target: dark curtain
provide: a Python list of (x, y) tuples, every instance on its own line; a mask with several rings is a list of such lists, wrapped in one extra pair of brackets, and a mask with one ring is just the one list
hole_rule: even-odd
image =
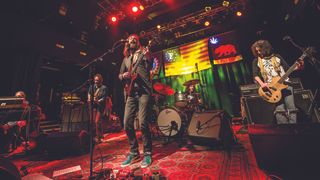
[(12, 70), (11, 72), (12, 76), (12, 80), (11, 89), (12, 95), (14, 95), (16, 91), (20, 91), (21, 90), (25, 92), (28, 100), (31, 104), (37, 104), (39, 99), (38, 98), (38, 91), (40, 74), (41, 60), (40, 54), (32, 51), (25, 50), (21, 50), (15, 54), (9, 59), (8, 60), (12, 62), (13, 62)]

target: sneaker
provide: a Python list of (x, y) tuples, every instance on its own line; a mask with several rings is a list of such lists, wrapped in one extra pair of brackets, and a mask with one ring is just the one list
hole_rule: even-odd
[(145, 155), (142, 162), (141, 163), (141, 168), (144, 168), (149, 166), (149, 164), (150, 166), (152, 162), (151, 155)]
[(140, 156), (138, 155), (129, 154), (127, 157), (127, 158), (121, 165), (121, 167), (125, 167), (128, 166), (133, 163), (138, 161), (139, 159), (140, 161)]

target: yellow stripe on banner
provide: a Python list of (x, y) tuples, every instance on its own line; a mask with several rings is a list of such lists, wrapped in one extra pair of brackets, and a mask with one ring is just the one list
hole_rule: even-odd
[(173, 63), (166, 64), (165, 67), (165, 72), (166, 76), (178, 75), (189, 74), (195, 72), (196, 72), (195, 64), (197, 64), (199, 70), (203, 70), (206, 69), (211, 68), (211, 64), (209, 59), (209, 55), (207, 42), (208, 38), (201, 40), (194, 43), (189, 44), (179, 47), (180, 55), (180, 61), (177, 61)]
[(215, 65), (226, 64), (235, 62), (239, 61), (243, 59), (241, 55), (239, 55), (237, 56), (232, 57), (216, 60), (213, 61), (213, 62)]

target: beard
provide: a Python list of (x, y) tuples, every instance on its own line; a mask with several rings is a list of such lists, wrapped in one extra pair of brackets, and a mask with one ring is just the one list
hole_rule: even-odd
[(137, 43), (135, 42), (131, 42), (133, 43), (129, 43), (129, 48), (132, 52), (133, 51), (137, 50)]

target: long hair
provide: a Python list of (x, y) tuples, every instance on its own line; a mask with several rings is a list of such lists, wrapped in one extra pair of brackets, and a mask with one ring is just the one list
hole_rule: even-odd
[[(130, 45), (127, 41), (125, 44), (125, 46), (123, 51), (123, 55), (126, 57), (128, 57), (130, 54)], [(127, 40), (128, 40), (132, 37), (135, 37), (137, 40), (137, 49), (141, 49), (141, 45), (140, 43), (139, 36), (137, 34), (132, 34), (128, 36)]]
[(260, 50), (260, 54), (264, 57), (266, 57), (272, 55), (273, 51), (272, 45), (268, 42), (270, 41), (264, 40), (260, 40), (256, 41), (256, 42), (252, 44), (251, 48), (252, 54), (253, 52), (254, 57), (258, 57), (259, 55), (256, 49), (258, 47)]

